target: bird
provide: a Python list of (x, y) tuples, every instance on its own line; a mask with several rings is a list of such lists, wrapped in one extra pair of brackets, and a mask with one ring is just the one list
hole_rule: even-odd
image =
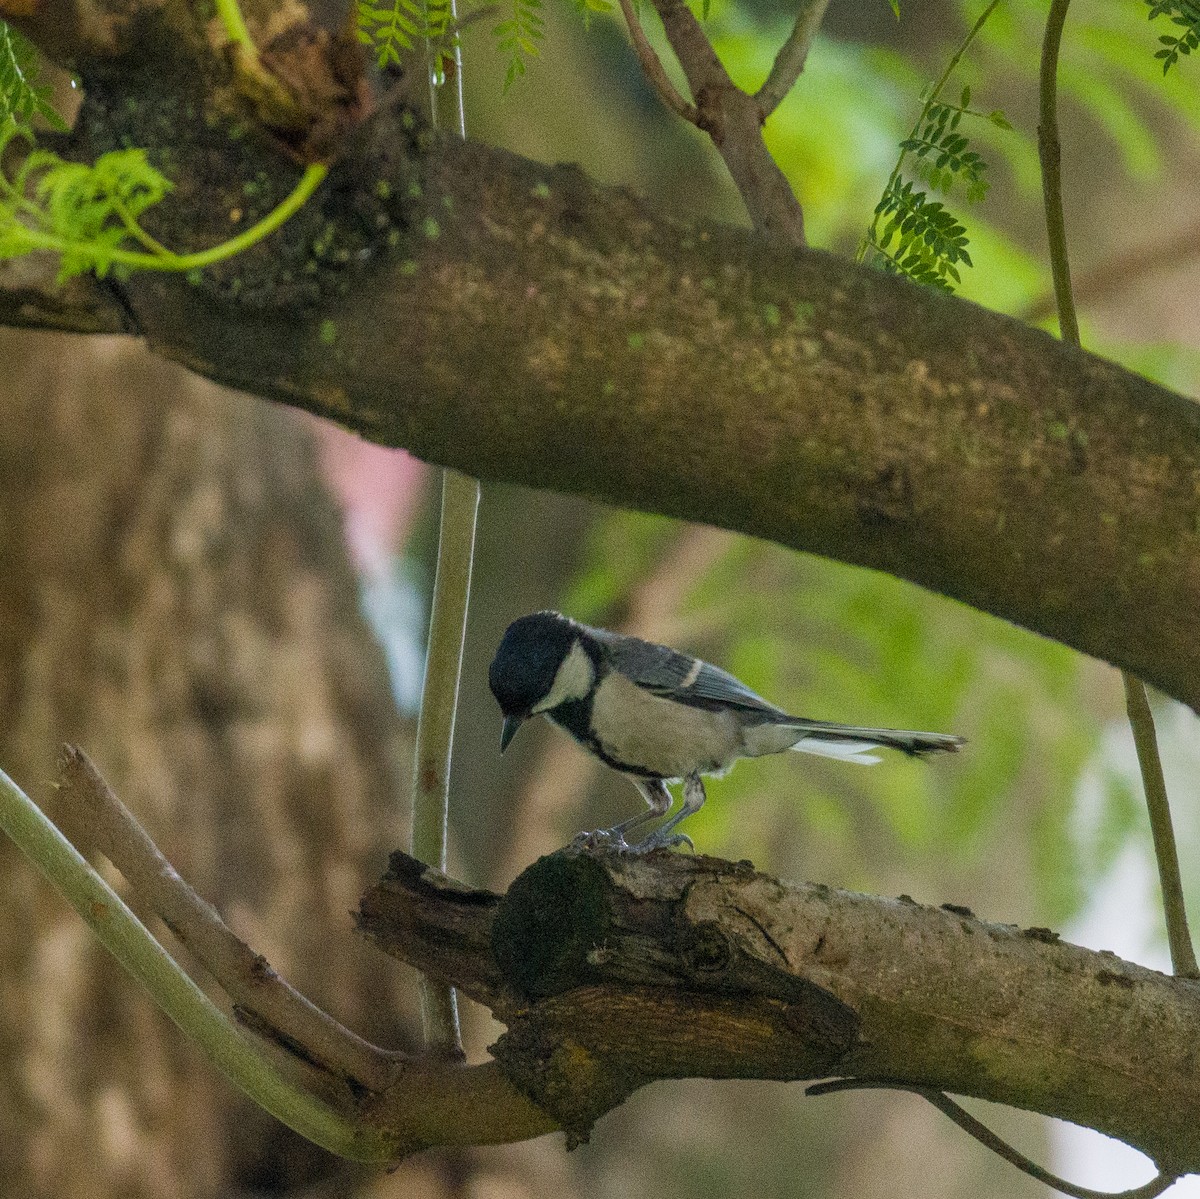
[[(958, 752), (966, 739), (952, 734), (854, 726), (793, 716), (772, 705), (727, 671), (663, 645), (583, 624), (556, 611), (544, 610), (519, 617), (507, 627), (489, 669), (489, 685), (503, 716), (500, 746), (502, 754), (525, 721), (542, 714), (609, 767), (631, 779), (649, 808), (608, 829), (582, 834), (575, 840), (639, 853), (693, 843), (676, 827), (700, 808), (706, 799), (702, 775), (721, 775), (739, 759), (793, 750), (864, 764), (879, 762), (873, 750), (887, 747), (916, 758), (939, 752)], [(629, 843), (629, 832), (668, 814), (673, 801), (667, 782), (684, 782), (680, 809), (640, 841)]]

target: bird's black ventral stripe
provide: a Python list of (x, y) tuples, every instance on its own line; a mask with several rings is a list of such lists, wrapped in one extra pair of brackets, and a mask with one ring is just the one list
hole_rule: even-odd
[(661, 779), (668, 777), (618, 760), (608, 753), (591, 728), (591, 715), (594, 692), (579, 700), (565, 702), (546, 712), (547, 717), (593, 753), (608, 766), (620, 772), (640, 778), (651, 779)]

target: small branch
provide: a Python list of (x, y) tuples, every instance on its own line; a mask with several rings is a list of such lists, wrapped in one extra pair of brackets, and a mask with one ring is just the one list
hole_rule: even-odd
[(707, 132), (722, 158), (742, 198), (755, 230), (781, 243), (802, 247), (805, 243), (802, 211), (791, 185), (766, 147), (762, 137), (763, 114), (757, 99), (736, 86), (709, 41), (698, 19), (683, 0), (653, 0), (668, 40), (687, 79), (696, 107), (695, 125)]
[(1158, 1172), (1154, 1178), (1139, 1187), (1120, 1192), (1099, 1191), (1071, 1183), (1045, 1169), (1017, 1150), (948, 1096), (939, 1091), (895, 1081), (848, 1078), (815, 1084), (806, 1088), (806, 1094), (815, 1097), (854, 1089), (886, 1089), (910, 1092), (925, 1099), (976, 1140), (1021, 1171), (1050, 1187), (1076, 1199), (1153, 1199), (1175, 1183), (1182, 1175)]
[(1062, 200), (1061, 169), (1061, 152), (1058, 134), (1056, 73), (1063, 26), (1070, 0), (1052, 0), (1044, 35), (1040, 67), (1038, 145), (1042, 174), (1044, 212), (1061, 338), (1073, 345), (1080, 346), (1080, 337), (1072, 293)]
[(393, 1081), (400, 1057), (363, 1040), (295, 990), (229, 929), (216, 911), (197, 895), (163, 855), (139, 823), (104, 780), (88, 756), (76, 746), (66, 746), (60, 763), (59, 800), (64, 816), (78, 826), (76, 844), (93, 846), (118, 868), (140, 897), (168, 926), (239, 1007), (249, 1010), (252, 1024), (283, 1043), (301, 1045), (304, 1055), (330, 1072), (354, 1080), (370, 1090), (381, 1090)]
[(1122, 672), (1128, 716), (1134, 738), (1146, 799), (1164, 906), (1164, 913), (1173, 972), (1180, 977), (1200, 978), (1200, 974), (1188, 925), (1177, 849), (1153, 718), (1143, 681), (1126, 672)]
[(738, 90), (712, 46), (699, 21), (684, 0), (653, 0), (654, 6), (663, 24), (664, 31), (684, 73), (696, 103), (701, 104), (701, 93), (707, 91)]
[[(447, 469), (444, 473), (437, 563), (424, 685), (416, 739), (411, 850), (414, 857), (444, 872), (447, 861), (447, 832), (451, 757), (472, 569), (479, 482)], [(421, 982), (423, 1024), (426, 1046), (445, 1057), (463, 1058), (456, 999), (453, 988), (426, 975)]]
[[(1124, 670), (1121, 674), (1145, 792), (1161, 889), (1173, 970), (1178, 976), (1192, 978), (1200, 976), (1187, 921), (1177, 849), (1152, 716), (1142, 680)], [(1057, 111), (1057, 64), (1063, 28), (1070, 0), (1052, 0), (1044, 35), (1040, 68), (1038, 145), (1042, 169), (1044, 208), (1055, 296), (1062, 339), (1077, 347), (1081, 344), (1071, 280), (1063, 210)]]
[(792, 32), (778, 52), (767, 78), (754, 97), (764, 119), (770, 116), (793, 87), (802, 72), (810, 49), (828, 6), (829, 0), (801, 0)]
[(0, 770), (0, 827), (74, 908), (123, 967), (147, 989), (156, 1003), (230, 1080), (270, 1114), (318, 1145), (353, 1160), (387, 1162), (396, 1155), (396, 1138), (366, 1122), (346, 1116), (288, 1081), (184, 972), (121, 899), (42, 812), (4, 772)]
[(573, 1135), (607, 1102), (620, 1103), (634, 1084), (667, 1077), (890, 1078), (1042, 1112), (1115, 1136), (1177, 1173), (1194, 1172), (1200, 1163), (1200, 1130), (1194, 1118), (1200, 1086), (1189, 1055), (1200, 1034), (1200, 986), (1060, 941), (1048, 930), (995, 925), (956, 911), (786, 882), (703, 855), (582, 854), (564, 849), (533, 864), (500, 896), (456, 884), (397, 854), (386, 878), (363, 897), (358, 927), (387, 953), (453, 981), (510, 1027), (495, 1054), (519, 1092), (532, 1097)]
[(692, 124), (697, 124), (698, 112), (695, 105), (684, 99), (670, 79), (657, 53), (647, 37), (631, 0), (619, 0), (630, 34), (631, 40), (644, 74), (665, 104), (680, 117)]

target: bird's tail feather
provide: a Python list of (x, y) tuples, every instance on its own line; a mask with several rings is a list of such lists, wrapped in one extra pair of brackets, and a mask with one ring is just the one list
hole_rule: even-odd
[(915, 758), (940, 752), (957, 752), (966, 740), (956, 735), (916, 731), (870, 728), (801, 720), (791, 727), (802, 734), (790, 747), (798, 751), (869, 764), (880, 760), (869, 751), (881, 748), (892, 748)]
[(948, 734), (861, 727), (796, 718), (767, 722), (745, 731), (744, 752), (751, 756), (776, 753), (791, 749), (811, 754), (872, 765), (880, 760), (872, 751), (883, 748), (895, 749), (910, 756), (919, 757), (938, 752), (956, 752), (965, 742), (964, 738)]

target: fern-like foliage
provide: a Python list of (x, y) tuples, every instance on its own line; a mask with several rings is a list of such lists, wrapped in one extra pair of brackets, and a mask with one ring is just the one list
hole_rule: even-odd
[(1147, 0), (1149, 19), (1153, 21), (1159, 17), (1166, 17), (1170, 23), (1183, 31), (1177, 34), (1164, 34), (1159, 36), (1160, 48), (1154, 56), (1162, 60), (1164, 75), (1182, 58), (1200, 48), (1200, 6), (1192, 0)]
[(445, 38), (449, 29), (450, 11), (449, 0), (392, 0), (388, 3), (377, 3), (372, 0), (357, 0), (357, 35), (360, 42), (371, 47), (379, 66), (400, 65), (402, 53), (413, 50), (420, 41), (437, 43)]
[(36, 49), (21, 34), (0, 20), (0, 124), (8, 118), (25, 124), (35, 116), (41, 116), (54, 127), (61, 130), (66, 128), (66, 124), (50, 103), (51, 89), (38, 83), (38, 61)]
[(978, 153), (970, 149), (968, 138), (959, 131), (960, 119), (969, 111), (970, 89), (964, 88), (960, 107), (938, 102), (927, 105), (912, 135), (900, 143), (901, 150), (911, 153), (916, 158), (915, 173), (932, 191), (948, 194), (957, 181), (965, 185), (967, 202), (974, 203), (984, 199), (989, 185), (985, 177), (986, 164)]
[[(144, 149), (124, 149), (103, 154), (94, 164), (68, 162), (51, 151), (33, 147), (11, 179), (0, 172), (0, 258), (9, 258), (44, 249), (60, 253), (59, 282), (89, 270), (103, 277), (111, 267), (114, 253), (132, 241), (139, 247), (166, 253), (139, 227), (138, 218), (171, 190), (172, 184), (148, 162)], [(0, 134), (0, 156), (15, 137), (34, 143), (33, 132), (9, 120)]]
[(544, 20), (541, 15), (542, 0), (508, 0), (506, 7), (508, 15), (493, 28), (499, 50), (508, 55), (504, 87), (505, 92), (518, 79), (526, 73), (528, 61), (540, 55), (540, 43), (544, 37)]
[[(919, 283), (951, 292), (961, 281), (960, 266), (972, 266), (965, 225), (940, 201), (931, 199), (928, 192), (948, 196), (959, 187), (969, 205), (980, 202), (988, 192), (987, 165), (960, 128), (964, 117), (983, 119), (1001, 128), (1011, 128), (1001, 111), (986, 113), (972, 109), (970, 87), (963, 88), (958, 105), (939, 100), (937, 87), (932, 90), (908, 138), (900, 142), (900, 153), (859, 252), (859, 258), (879, 266), (887, 272), (904, 275)], [(913, 181), (904, 179), (904, 168), (911, 162), (910, 173), (929, 190), (919, 190)]]
[(904, 275), (916, 282), (950, 292), (961, 280), (957, 264), (972, 265), (965, 228), (939, 201), (930, 201), (926, 193), (914, 189), (913, 183), (896, 180), (885, 192), (875, 210), (876, 232), (871, 244), (885, 272)]

